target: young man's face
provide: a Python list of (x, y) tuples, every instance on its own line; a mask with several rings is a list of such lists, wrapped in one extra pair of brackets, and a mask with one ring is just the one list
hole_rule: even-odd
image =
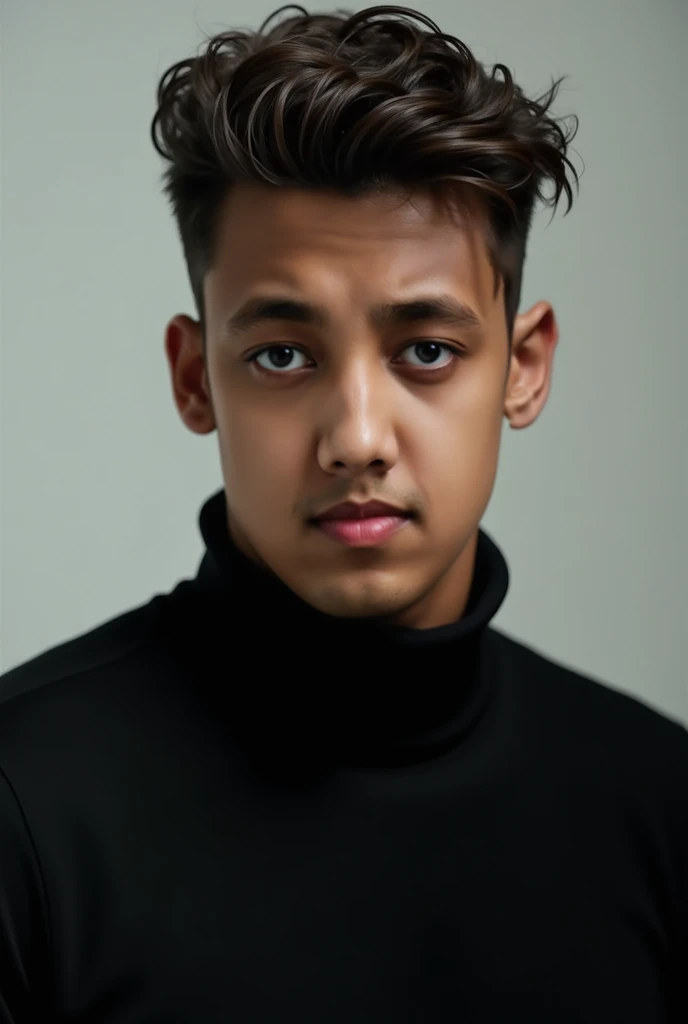
[[(494, 486), (504, 415), (518, 428), (533, 422), (546, 402), (557, 330), (551, 306), (542, 302), (517, 318), (510, 363), (502, 287), (496, 294), (482, 230), (426, 196), (405, 203), (390, 196), (358, 198), (240, 184), (232, 191), (221, 214), (215, 264), (205, 280), (207, 362), (197, 321), (176, 316), (167, 327), (166, 346), (177, 404), (187, 427), (201, 434), (217, 428), (231, 534), (239, 547), (282, 579), (299, 596), (319, 610), (338, 616), (382, 616), (388, 621), (423, 628), (455, 621), (463, 612), (472, 578), (478, 527)], [(312, 519), (340, 502), (386, 501), (409, 516), (389, 532), (381, 522), (370, 531), (316, 524)], [(255, 302), (269, 298), (288, 303), (255, 320)]]

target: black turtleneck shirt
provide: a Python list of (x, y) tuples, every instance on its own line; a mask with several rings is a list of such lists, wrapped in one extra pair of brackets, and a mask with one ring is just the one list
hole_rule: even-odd
[(448, 627), (414, 630), (322, 615), (234, 548), (228, 534), (224, 490), (204, 504), (199, 523), (207, 549), (196, 577), (0, 676), (0, 1024), (71, 1022), (99, 1024), (400, 1024), (404, 1022), (497, 1024), (685, 1024), (688, 1019), (688, 730), (630, 695), (562, 666), (489, 626), (508, 589), (507, 562), (481, 529), (469, 602), (462, 619)]

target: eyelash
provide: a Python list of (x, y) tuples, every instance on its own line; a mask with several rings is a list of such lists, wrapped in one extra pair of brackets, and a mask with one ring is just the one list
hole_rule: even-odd
[[(299, 374), (310, 367), (302, 367), (296, 370), (268, 370), (256, 362), (259, 356), (274, 349), (287, 348), (295, 352), (301, 353), (305, 358), (309, 358), (303, 350), (297, 345), (276, 343), (264, 347), (252, 353), (246, 358), (247, 362), (254, 364), (258, 372), (269, 377), (287, 377)], [(412, 370), (419, 370), (424, 376), (445, 371), (457, 360), (465, 355), (465, 350), (449, 343), (433, 339), (423, 339), (407, 344), (401, 351), (423, 344), (434, 344), (452, 355), (452, 361), (436, 367), (429, 365), (426, 369), (418, 366), (412, 366)]]

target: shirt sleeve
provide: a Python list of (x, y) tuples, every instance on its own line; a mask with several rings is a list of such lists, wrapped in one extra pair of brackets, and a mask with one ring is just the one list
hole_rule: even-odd
[(52, 979), (47, 907), (44, 883), (37, 855), (20, 802), (8, 777), (0, 765), (0, 1024), (21, 1024), (49, 1018), (50, 1012), (48, 1002)]

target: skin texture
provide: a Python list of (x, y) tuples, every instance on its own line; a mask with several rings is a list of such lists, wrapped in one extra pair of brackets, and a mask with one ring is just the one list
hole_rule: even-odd
[[(221, 212), (215, 261), (204, 282), (206, 351), (199, 322), (177, 314), (166, 327), (165, 346), (175, 401), (184, 425), (199, 435), (217, 430), (231, 535), (239, 547), (315, 608), (338, 617), (372, 616), (416, 629), (455, 622), (464, 612), (472, 580), (479, 525), (494, 487), (504, 418), (517, 430), (533, 424), (547, 401), (558, 330), (552, 306), (543, 300), (516, 317), (510, 359), (502, 285), (496, 294), (479, 215), (465, 216), (420, 193), (408, 201), (380, 194), (353, 199), (335, 194), (240, 184), (232, 189)], [(415, 518), (396, 534), (374, 548), (351, 548), (332, 541), (306, 520), (340, 501), (380, 499), (413, 511)], [(461, 300), (479, 317), (478, 328), (431, 320), (385, 325), (370, 322), (372, 306), (442, 294)], [(320, 325), (279, 320), (237, 331), (226, 327), (227, 321), (249, 298), (271, 294), (320, 305), (328, 320)], [(253, 363), (245, 357), (271, 345), (279, 347)], [(435, 341), (462, 350), (458, 355), (426, 343)]]

